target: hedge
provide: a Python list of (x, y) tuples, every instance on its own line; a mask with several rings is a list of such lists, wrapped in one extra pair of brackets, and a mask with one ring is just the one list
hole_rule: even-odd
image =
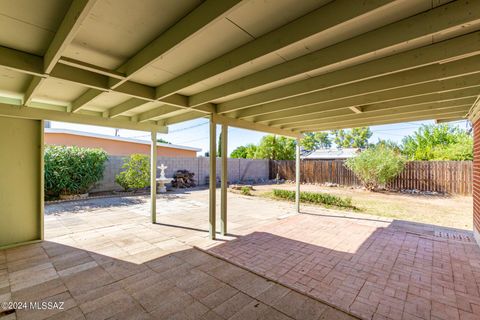
[(61, 194), (79, 194), (86, 193), (96, 183), (102, 179), (105, 163), (108, 158), (107, 153), (101, 149), (96, 149), (73, 146), (46, 146), (44, 155), (45, 175), (45, 195), (50, 196), (57, 196)]
[[(348, 197), (341, 197), (329, 194), (324, 193), (310, 192), (300, 192), (300, 201), (309, 203), (320, 204), (328, 206), (333, 206), (338, 207), (356, 209), (352, 204), (352, 199)], [(277, 198), (285, 199), (291, 201), (295, 201), (295, 191), (275, 189), (273, 191), (273, 196)]]

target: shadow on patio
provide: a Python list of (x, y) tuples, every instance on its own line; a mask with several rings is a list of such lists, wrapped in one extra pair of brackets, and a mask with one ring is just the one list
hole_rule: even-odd
[[(0, 301), (55, 303), (64, 310), (31, 310), (30, 305), (16, 310), (0, 310), (1, 319), (51, 319), (235, 319), (354, 319), (342, 312), (240, 268), (192, 248), (167, 253), (159, 248), (151, 252), (125, 256), (113, 243), (98, 250), (90, 251), (50, 241), (0, 251)], [(109, 256), (97, 252), (112, 252)]]
[(204, 249), (214, 255), (303, 293), (366, 319), (478, 319), (480, 315), (480, 250), (473, 240), (472, 233), (456, 229), (442, 228), (431, 225), (395, 220), (391, 222), (381, 220), (349, 216), (326, 215), (313, 213), (294, 216), (273, 223), (240, 238)]

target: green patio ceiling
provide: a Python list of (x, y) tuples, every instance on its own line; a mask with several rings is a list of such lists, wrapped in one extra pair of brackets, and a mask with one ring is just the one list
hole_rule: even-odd
[(384, 0), (355, 1), (345, 0), (283, 0), (269, 1), (247, 0), (143, 0), (139, 6), (137, 0), (54, 0), (48, 1), (6, 0), (0, 2), (0, 115), (36, 119), (45, 119), (162, 132), (167, 132), (168, 125), (212, 115), (213, 121), (226, 125), (296, 137), (305, 132), (368, 125), (430, 119), (445, 121), (468, 118), (476, 120), (480, 90), (480, 1)]

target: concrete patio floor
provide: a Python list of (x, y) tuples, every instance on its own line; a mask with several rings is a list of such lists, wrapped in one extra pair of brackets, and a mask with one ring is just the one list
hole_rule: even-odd
[(347, 214), (315, 207), (303, 207), (303, 215), (292, 215), (293, 207), (289, 203), (229, 194), (229, 236), (217, 241), (208, 240), (208, 190), (198, 190), (158, 197), (158, 224), (150, 224), (147, 197), (109, 198), (49, 205), (46, 209), (45, 226), (46, 242), (0, 251), (0, 301), (64, 301), (65, 310), (19, 310), (15, 313), (0, 315), (0, 319), (284, 319), (373, 319), (478, 319), (480, 315), (480, 251), (469, 232), (378, 218), (359, 214)]

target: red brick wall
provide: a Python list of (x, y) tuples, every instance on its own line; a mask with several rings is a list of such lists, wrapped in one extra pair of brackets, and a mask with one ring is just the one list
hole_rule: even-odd
[(474, 226), (477, 231), (480, 231), (480, 119), (473, 124), (474, 132), (474, 150), (473, 173), (473, 220)]

